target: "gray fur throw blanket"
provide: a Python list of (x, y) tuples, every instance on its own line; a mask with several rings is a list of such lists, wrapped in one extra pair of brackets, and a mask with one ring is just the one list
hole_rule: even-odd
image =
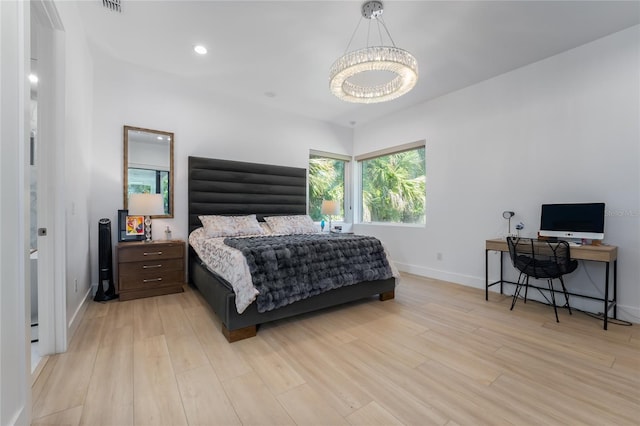
[(300, 235), (272, 236), (237, 238), (225, 238), (224, 243), (241, 251), (246, 258), (252, 277), (253, 284), (259, 292), (256, 300), (258, 312), (266, 312), (309, 297), (337, 288), (361, 282), (387, 279), (392, 277), (392, 271), (381, 242), (374, 237), (355, 235), (333, 234), (302, 234)]

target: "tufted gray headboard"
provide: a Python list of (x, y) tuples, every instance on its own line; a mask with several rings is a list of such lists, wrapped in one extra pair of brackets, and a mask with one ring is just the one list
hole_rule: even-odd
[(306, 169), (282, 166), (195, 157), (189, 156), (188, 161), (188, 194), (189, 232), (201, 226), (198, 215), (233, 215), (256, 214), (261, 221), (264, 216), (303, 214), (307, 212), (306, 190), (307, 192)]

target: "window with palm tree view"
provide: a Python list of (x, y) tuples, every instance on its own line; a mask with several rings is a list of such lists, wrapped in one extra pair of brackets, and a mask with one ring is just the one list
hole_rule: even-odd
[(425, 224), (425, 205), (426, 197), (425, 184), (426, 180), (425, 149), (424, 145), (417, 148), (361, 160), (360, 164), (361, 178), (361, 223), (381, 222), (390, 223)]
[(309, 215), (315, 221), (327, 220), (330, 219), (321, 214), (321, 206), (323, 200), (333, 200), (338, 202), (340, 206), (340, 214), (330, 218), (335, 221), (344, 221), (345, 172), (348, 161), (343, 159), (333, 158), (320, 155), (310, 154), (309, 163), (308, 194), (309, 192)]

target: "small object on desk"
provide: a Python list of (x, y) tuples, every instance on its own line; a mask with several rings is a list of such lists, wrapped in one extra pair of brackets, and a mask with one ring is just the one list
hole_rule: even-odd
[(503, 211), (502, 215), (503, 217), (504, 218), (508, 220), (508, 228), (507, 237), (512, 236), (516, 236), (511, 234), (511, 225), (510, 227), (511, 218), (516, 214), (512, 211)]
[(342, 226), (338, 225), (336, 225), (335, 227), (334, 225), (332, 232), (337, 233), (341, 233), (342, 231)]
[(165, 239), (167, 240), (171, 240), (172, 238), (172, 233), (170, 227), (169, 228), (168, 224), (165, 230)]

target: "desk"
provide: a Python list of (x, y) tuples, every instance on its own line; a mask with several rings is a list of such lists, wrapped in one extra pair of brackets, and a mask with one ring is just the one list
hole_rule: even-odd
[[(604, 305), (604, 329), (607, 330), (608, 324), (608, 313), (613, 308), (613, 319), (617, 318), (617, 247), (609, 245), (594, 246), (588, 245), (582, 246), (571, 246), (570, 249), (571, 258), (577, 260), (584, 260), (600, 262), (605, 262), (606, 266), (605, 277), (605, 294), (604, 298), (600, 298), (568, 292), (571, 295), (601, 301)], [(503, 254), (509, 252), (508, 245), (506, 239), (487, 239), (485, 249), (485, 300), (488, 300), (488, 293), (489, 287), (500, 284), (500, 294), (503, 294), (503, 283), (518, 284), (503, 279)], [(492, 283), (489, 283), (488, 271), (489, 251), (495, 251), (500, 252), (500, 279)], [(613, 295), (612, 299), (609, 298), (610, 290), (610, 266), (613, 262), (613, 273), (612, 286)]]

